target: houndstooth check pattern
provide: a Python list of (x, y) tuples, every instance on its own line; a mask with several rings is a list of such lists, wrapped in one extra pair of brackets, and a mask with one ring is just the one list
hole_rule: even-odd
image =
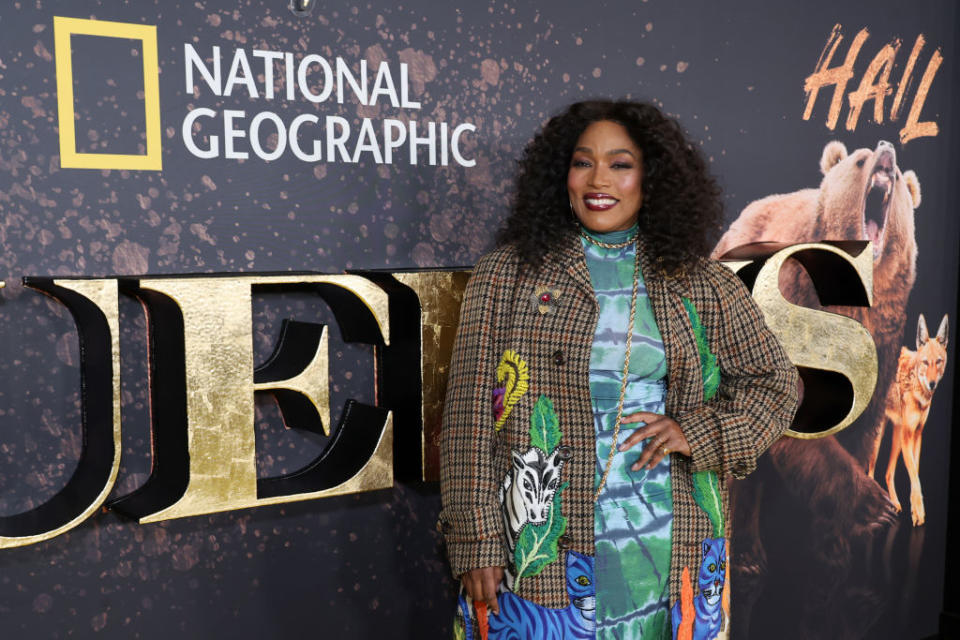
[[(485, 566), (504, 566), (507, 561), (498, 488), (510, 465), (510, 450), (529, 448), (529, 419), (534, 403), (541, 394), (553, 400), (562, 432), (561, 445), (572, 447), (573, 455), (563, 468), (562, 479), (571, 483), (563, 496), (562, 511), (568, 520), (563, 548), (593, 555), (595, 448), (589, 385), (589, 363), (598, 310), (581, 246), (575, 237), (550, 254), (537, 272), (522, 272), (513, 247), (498, 249), (479, 260), (465, 293), (449, 380), (441, 439), (441, 522), (454, 575)], [(749, 292), (737, 276), (715, 261), (682, 278), (660, 278), (644, 252), (642, 267), (650, 299), (665, 346), (668, 369), (666, 413), (679, 423), (691, 447), (691, 458), (673, 454), (672, 469), (674, 519), (672, 536), (671, 603), (679, 596), (681, 571), (687, 565), (694, 576), (699, 568), (702, 540), (712, 535), (711, 522), (693, 500), (691, 473), (709, 468), (718, 471), (725, 509), (729, 515), (726, 476), (742, 478), (756, 467), (756, 459), (791, 424), (797, 403), (797, 371), (765, 323)], [(492, 401), (496, 365), (506, 349), (514, 349), (529, 365), (529, 390), (514, 407), (502, 430), (495, 432)], [(538, 575), (523, 579), (521, 596), (543, 606), (560, 608), (568, 606), (562, 553)], [(698, 350), (682, 297), (688, 297), (695, 305), (721, 369), (721, 386), (716, 396), (705, 405)], [(541, 314), (532, 295), (540, 286), (557, 293), (557, 307), (554, 313)]]

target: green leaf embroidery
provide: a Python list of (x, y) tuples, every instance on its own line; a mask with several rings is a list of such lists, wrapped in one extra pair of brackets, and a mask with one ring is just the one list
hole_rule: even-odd
[(564, 534), (567, 524), (567, 519), (561, 514), (561, 494), (570, 482), (565, 482), (556, 491), (546, 522), (540, 525), (525, 525), (519, 534), (514, 553), (514, 565), (516, 569), (516, 578), (513, 589), (514, 593), (519, 593), (522, 578), (540, 573), (546, 565), (554, 561), (558, 556), (558, 540)]
[(716, 393), (719, 387), (720, 379), (720, 374), (716, 356), (710, 351), (706, 333), (695, 307), (690, 299), (683, 297), (682, 301), (689, 317), (698, 348), (704, 389), (703, 393), (705, 402), (710, 400)]
[(724, 521), (722, 500), (719, 487), (718, 477), (714, 471), (700, 471), (692, 474), (693, 486), (693, 496), (696, 502), (700, 507), (707, 514), (713, 525), (713, 538), (724, 537)]
[(530, 429), (531, 445), (540, 448), (548, 457), (560, 442), (562, 434), (559, 428), (559, 421), (551, 400), (544, 395), (540, 395), (533, 409), (530, 419)]

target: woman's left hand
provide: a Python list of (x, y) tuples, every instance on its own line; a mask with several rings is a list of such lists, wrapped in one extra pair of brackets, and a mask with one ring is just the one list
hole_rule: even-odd
[(645, 446), (640, 458), (630, 467), (634, 471), (640, 470), (646, 464), (648, 469), (652, 469), (668, 453), (679, 453), (686, 456), (691, 456), (690, 446), (678, 423), (668, 416), (647, 412), (637, 412), (622, 418), (621, 424), (644, 422), (645, 425), (637, 429), (618, 446), (619, 451), (626, 451), (649, 437), (651, 441)]

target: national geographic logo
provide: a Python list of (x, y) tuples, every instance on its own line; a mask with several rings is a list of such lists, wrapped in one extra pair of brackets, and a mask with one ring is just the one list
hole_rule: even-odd
[[(311, 164), (319, 162), (394, 164), (475, 167), (477, 125), (453, 117), (451, 121), (429, 119), (416, 94), (424, 92), (425, 71), (403, 57), (375, 61), (337, 55), (238, 47), (228, 50), (217, 45), (207, 46), (195, 41), (183, 43), (183, 61), (165, 60), (165, 70), (179, 69), (183, 75), (183, 94), (193, 96), (183, 113), (166, 112), (165, 121), (181, 120), (180, 132), (185, 151), (203, 161), (242, 161), (255, 158), (268, 164), (283, 158)], [(54, 25), (60, 154), (62, 168), (97, 169), (162, 170), (157, 26), (55, 16)], [(75, 37), (134, 41), (133, 55), (142, 57), (142, 95), (138, 69), (133, 83), (141, 96), (132, 109), (144, 108), (144, 123), (136, 143), (145, 128), (146, 145), (140, 154), (79, 152), (76, 137), (78, 113), (83, 116), (91, 83), (97, 83), (99, 67), (79, 67), (74, 75), (73, 57), (84, 57)], [(345, 118), (355, 105), (378, 111), (377, 117)], [(115, 95), (103, 99), (116, 105)], [(132, 76), (128, 68), (121, 81)], [(121, 135), (120, 144), (130, 141)]]
[[(158, 171), (162, 168), (158, 57), (156, 26), (107, 21), (70, 18), (54, 16), (55, 57), (58, 104), (59, 148), (62, 168), (149, 170)], [(134, 40), (139, 41), (143, 63), (143, 105), (145, 112), (146, 154), (85, 153), (77, 151), (75, 125), (73, 59), (70, 39), (74, 35), (80, 35)]]

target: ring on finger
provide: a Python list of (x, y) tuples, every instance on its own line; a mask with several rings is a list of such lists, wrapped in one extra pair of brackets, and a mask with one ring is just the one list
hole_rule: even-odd
[(660, 448), (662, 453), (665, 456), (669, 455), (670, 451), (670, 450), (668, 447), (664, 446)]

